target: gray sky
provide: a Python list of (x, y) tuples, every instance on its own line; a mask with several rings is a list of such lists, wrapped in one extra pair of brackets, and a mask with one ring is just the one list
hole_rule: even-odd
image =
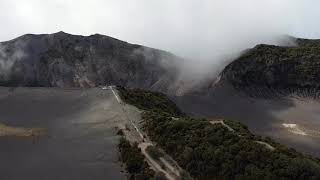
[(235, 53), (259, 43), (269, 43), (278, 44), (277, 37), (284, 34), (310, 38), (320, 38), (320, 13), (319, 9), (320, 5), (320, 0), (156, 0), (29, 0), (0, 0), (0, 41), (8, 40), (26, 33), (52, 33), (62, 30), (68, 33), (86, 35), (97, 33), (108, 35), (130, 42), (167, 50), (182, 56), (194, 59), (216, 59), (223, 55)]

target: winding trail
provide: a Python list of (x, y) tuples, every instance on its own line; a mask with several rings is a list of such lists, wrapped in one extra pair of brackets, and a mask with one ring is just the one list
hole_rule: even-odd
[[(220, 124), (229, 130), (229, 131), (234, 132), (236, 131), (231, 127), (229, 125), (225, 124), (223, 120), (211, 120), (210, 123), (214, 125), (215, 124)], [(275, 149), (275, 147), (274, 147), (268, 143), (267, 142), (259, 141), (254, 141), (257, 143), (263, 145), (268, 149), (272, 151), (276, 150)], [(239, 135), (237, 136), (241, 137), (243, 136)]]
[[(127, 119), (134, 128), (139, 135), (141, 139), (142, 140), (138, 140), (139, 145), (137, 146), (140, 148), (142, 153), (145, 157), (148, 163), (151, 168), (158, 172), (162, 172), (165, 175), (168, 180), (175, 180), (179, 179), (180, 175), (180, 173), (179, 168), (177, 168), (173, 166), (165, 159), (161, 157), (160, 160), (163, 164), (163, 166), (160, 165), (158, 161), (151, 157), (146, 151), (147, 147), (152, 146), (154, 146), (152, 142), (146, 138), (144, 136), (142, 132), (129, 117), (124, 107), (123, 106), (124, 104), (121, 99), (117, 93), (113, 88), (115, 87), (113, 86), (112, 86), (107, 87), (111, 90), (117, 101), (120, 104), (121, 108)], [(104, 89), (108, 89), (105, 87), (101, 88)], [(162, 167), (164, 166), (165, 168)]]
[(223, 120), (211, 120), (210, 123), (214, 125), (215, 124), (220, 124), (228, 129), (229, 131), (234, 132), (236, 131), (228, 125), (226, 124), (225, 124)]
[(126, 111), (123, 107), (123, 103), (121, 99), (118, 94), (114, 91), (113, 86), (109, 86), (109, 87), (114, 95), (117, 101), (120, 105), (122, 109), (122, 110), (126, 116), (128, 120), (129, 120), (131, 124), (135, 129), (139, 135), (142, 139), (143, 141), (144, 139), (144, 137), (142, 133), (132, 120), (130, 119)]
[[(176, 180), (177, 178), (177, 177), (168, 172), (162, 168), (160, 164), (149, 155), (146, 151), (147, 147), (152, 146), (154, 146), (150, 143), (140, 143), (138, 147), (139, 147), (147, 160), (148, 164), (155, 170), (159, 172), (160, 172), (164, 173), (168, 180)], [(165, 166), (167, 165), (165, 164), (164, 164)]]

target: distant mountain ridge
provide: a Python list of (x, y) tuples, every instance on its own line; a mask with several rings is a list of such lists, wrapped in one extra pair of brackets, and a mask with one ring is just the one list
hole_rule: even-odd
[(107, 36), (97, 34), (89, 36), (83, 36), (73, 35), (62, 32), (57, 32), (59, 33), (38, 35), (28, 34), (9, 41), (0, 43), (0, 85), (7, 86), (42, 86), (49, 87), (53, 86), (58, 87), (91, 87), (108, 84), (162, 91), (166, 91), (171, 83), (177, 76), (178, 71), (176, 64), (184, 59), (164, 51), (129, 43)]
[(278, 95), (285, 95), (295, 93), (302, 96), (320, 97), (320, 40), (296, 39), (290, 36), (290, 41), (294, 40), (298, 46), (284, 47), (262, 44), (248, 50), (225, 67), (218, 78), (211, 74), (200, 76), (191, 73), (192, 69), (196, 69), (197, 63), (190, 64), (187, 70), (182, 67), (187, 61), (169, 52), (129, 43), (107, 36), (96, 34), (89, 36), (72, 35), (62, 32), (51, 34), (43, 34), (37, 35), (27, 34), (12, 40), (0, 43), (0, 86), (34, 86), (57, 87), (93, 87), (110, 84), (133, 88), (138, 88), (161, 92), (170, 95), (183, 95), (187, 93), (192, 94), (209, 95), (215, 92), (218, 87), (229, 85), (252, 96), (267, 97)]
[[(259, 45), (244, 52), (225, 67), (218, 77), (216, 72), (199, 72), (198, 70), (216, 69), (209, 66), (205, 68), (196, 66), (202, 63), (192, 62), (183, 67), (188, 61), (168, 52), (129, 43), (98, 34), (89, 36), (76, 36), (60, 32), (53, 34), (33, 35), (29, 34), (17, 38), (13, 40), (0, 43), (0, 86), (35, 86), (58, 87), (64, 88), (69, 87), (93, 87), (103, 85), (119, 85), (128, 88), (137, 88), (165, 93), (172, 99), (183, 112), (194, 117), (210, 117), (237, 120), (247, 125), (251, 131), (260, 135), (276, 138), (281, 142), (300, 151), (312, 154), (319, 157), (320, 139), (312, 134), (297, 138), (295, 134), (282, 126), (284, 122), (305, 128), (307, 133), (319, 129), (320, 102), (310, 98), (320, 98), (320, 40), (294, 39), (296, 46), (284, 47), (269, 45)], [(291, 98), (291, 95), (301, 96)], [(157, 100), (152, 104), (159, 104)], [(146, 100), (147, 105), (151, 104)], [(285, 97), (280, 99), (276, 97)]]

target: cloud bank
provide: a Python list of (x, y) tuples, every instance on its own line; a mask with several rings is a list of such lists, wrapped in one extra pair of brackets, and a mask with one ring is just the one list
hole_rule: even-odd
[(320, 2), (316, 0), (192, 0), (134, 0), (53, 0), (49, 1), (39, 0), (1, 0), (0, 5), (0, 41), (8, 40), (26, 33), (51, 33), (63, 30), (69, 33), (87, 35), (98, 33), (115, 37), (130, 42), (167, 50), (190, 59), (203, 62), (220, 63), (222, 58), (238, 53), (259, 43), (280, 44), (278, 37), (282, 35), (290, 35), (311, 38), (320, 38), (320, 26), (317, 21), (320, 17), (320, 11), (316, 8), (320, 6)]

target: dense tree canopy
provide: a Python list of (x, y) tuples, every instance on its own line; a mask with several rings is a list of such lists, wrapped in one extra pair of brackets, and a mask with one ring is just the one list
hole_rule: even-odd
[(320, 179), (320, 164), (319, 160), (307, 157), (291, 149), (286, 148), (273, 142), (272, 144), (276, 150), (270, 150), (263, 145), (256, 142), (256, 138), (251, 133), (245, 136), (229, 130), (220, 124), (211, 124), (206, 120), (202, 119), (182, 118), (175, 120), (165, 114), (150, 112), (146, 112), (143, 117), (145, 121), (145, 129), (152, 140), (156, 142), (182, 166), (186, 170), (195, 178), (200, 179), (212, 179), (216, 178), (221, 179)]
[[(231, 127), (235, 131), (231, 131), (220, 123), (211, 124), (207, 119), (196, 119), (188, 117), (182, 114), (175, 104), (162, 94), (139, 90), (128, 90), (120, 88), (121, 97), (127, 102), (147, 111), (143, 113), (142, 117), (144, 121), (143, 127), (148, 136), (177, 161), (180, 166), (196, 179), (206, 180), (217, 179), (286, 179), (290, 180), (293, 179), (320, 179), (320, 160), (304, 155), (277, 143), (268, 138), (263, 138), (251, 134), (247, 127), (241, 123), (230, 120), (222, 120), (225, 124)], [(275, 149), (270, 149), (266, 145), (258, 142), (265, 142)], [(173, 118), (173, 115), (180, 118)]]
[(152, 111), (165, 112), (172, 115), (173, 116), (182, 116), (183, 114), (174, 102), (173, 102), (165, 95), (161, 93), (157, 92), (152, 92), (144, 90), (138, 89), (126, 89), (122, 87), (117, 88), (120, 93), (121, 99), (125, 101), (127, 103), (135, 106), (141, 109), (146, 110)]

